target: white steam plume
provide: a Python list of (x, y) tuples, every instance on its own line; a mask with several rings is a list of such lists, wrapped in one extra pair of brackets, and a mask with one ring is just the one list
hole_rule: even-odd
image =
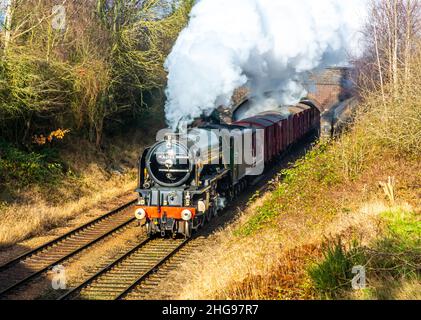
[(301, 83), (308, 72), (329, 66), (346, 63), (348, 53), (358, 53), (358, 31), (363, 21), (367, 0), (202, 0), (197, 2), (192, 11), (189, 25), (180, 35), (166, 62), (168, 74), (167, 101), (165, 109), (168, 124), (175, 130), (180, 121), (192, 121), (203, 114), (209, 114), (220, 105), (229, 105), (234, 90), (242, 86), (249, 87), (253, 96), (263, 96), (268, 92), (277, 92), (273, 97), (281, 104), (294, 104), (307, 94)]

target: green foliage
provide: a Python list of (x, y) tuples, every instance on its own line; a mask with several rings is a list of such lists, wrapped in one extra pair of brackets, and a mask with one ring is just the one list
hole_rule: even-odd
[(413, 213), (399, 210), (385, 212), (382, 216), (385, 225), (385, 229), (380, 237), (368, 246), (361, 246), (356, 242), (347, 250), (340, 241), (325, 246), (323, 260), (308, 268), (308, 274), (313, 284), (314, 289), (324, 298), (338, 298), (351, 289), (350, 281), (354, 278), (351, 272), (354, 266), (362, 265), (366, 267), (368, 277), (368, 281), (389, 282), (393, 279), (398, 282), (404, 279), (419, 279), (421, 275), (421, 222), (419, 216)]
[(361, 264), (364, 259), (360, 251), (355, 245), (348, 250), (345, 247), (339, 239), (338, 241), (325, 245), (323, 261), (309, 268), (309, 275), (313, 282), (314, 288), (319, 291), (322, 297), (327, 298), (334, 298), (336, 294), (342, 290), (347, 289), (351, 286), (351, 281), (354, 276), (351, 271), (353, 267)]
[[(334, 215), (336, 206), (335, 199), (328, 199), (322, 195), (331, 192), (342, 184), (358, 180), (368, 167), (375, 168), (375, 163), (386, 155), (419, 159), (420, 152), (421, 114), (421, 107), (413, 105), (417, 99), (414, 95), (419, 93), (412, 87), (399, 93), (398, 97), (393, 97), (383, 104), (377, 94), (373, 94), (365, 101), (360, 110), (354, 128), (330, 144), (320, 143), (302, 159), (298, 160), (291, 169), (283, 170), (280, 175), (281, 181), (277, 188), (263, 205), (256, 213), (237, 233), (245, 236), (263, 228), (284, 212), (298, 212), (306, 214), (313, 214)], [(413, 87), (418, 87), (420, 76), (412, 82)]]
[(305, 155), (302, 159), (298, 160), (292, 169), (283, 170), (281, 174), (284, 178), (285, 183), (294, 184), (307, 184), (313, 182), (329, 187), (340, 182), (342, 177), (339, 176), (337, 164), (334, 154), (329, 146), (323, 143), (320, 143), (311, 151)]
[[(321, 202), (324, 199), (318, 199), (318, 195), (315, 191), (316, 185), (320, 193), (329, 188), (340, 184), (343, 178), (333, 153), (330, 147), (322, 143), (318, 145), (304, 157), (296, 162), (292, 168), (288, 169), (282, 170), (279, 176), (280, 181), (268, 200), (257, 210), (256, 214), (249, 219), (240, 229), (236, 231), (236, 235), (242, 235), (247, 236), (265, 227), (284, 212), (287, 212), (292, 209), (305, 213), (313, 213), (315, 201)], [(321, 203), (321, 205), (326, 205), (326, 213), (328, 213), (333, 209), (326, 203)]]
[(373, 269), (387, 270), (389, 274), (396, 278), (403, 276), (413, 276), (421, 273), (421, 221), (420, 216), (412, 212), (407, 212), (399, 210), (394, 210), (383, 213), (382, 217), (385, 222), (384, 236), (376, 241), (374, 245), (376, 254), (372, 260), (371, 264)]
[(164, 0), (145, 0), (139, 6), (139, 1), (127, 0), (118, 0), (111, 3), (106, 1), (98, 1), (98, 12), (103, 25), (110, 35), (110, 52), (109, 61), (112, 80), (109, 89), (112, 100), (110, 104), (114, 110), (120, 109), (124, 110), (130, 109), (135, 112), (139, 112), (144, 106), (143, 93), (163, 86), (166, 81), (166, 74), (164, 68), (164, 62), (178, 35), (187, 22), (189, 12), (193, 2), (189, 0), (179, 1), (177, 7)]
[(410, 248), (417, 247), (421, 250), (421, 217), (414, 213), (410, 213), (402, 211), (394, 210), (383, 213), (384, 218), (387, 222), (387, 234), (389, 238), (395, 239), (399, 239), (399, 242), (404, 246), (399, 249), (404, 250)]
[(58, 181), (63, 175), (63, 166), (57, 159), (57, 153), (52, 149), (45, 149), (40, 152), (25, 152), (2, 140), (0, 140), (0, 181), (3, 183), (8, 183), (18, 188), (27, 186), (31, 184), (37, 184), (41, 185), (46, 184), (52, 184)]
[(259, 230), (263, 229), (266, 225), (269, 222), (279, 215), (280, 211), (277, 209), (281, 209), (270, 205), (267, 201), (263, 206), (258, 209), (258, 213), (253, 216), (248, 220), (246, 224), (239, 229), (234, 232), (238, 236), (248, 236)]

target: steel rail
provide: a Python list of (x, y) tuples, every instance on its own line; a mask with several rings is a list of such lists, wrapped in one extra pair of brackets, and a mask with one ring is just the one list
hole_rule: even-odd
[(83, 230), (88, 228), (98, 223), (99, 222), (112, 216), (135, 204), (136, 200), (130, 202), (112, 211), (111, 211), (104, 215), (99, 217), (94, 220), (87, 223), (70, 231), (63, 235), (44, 244), (15, 258), (12, 260), (0, 265), (0, 272), (8, 268), (13, 265), (18, 263), (25, 259), (42, 251), (49, 247), (50, 247), (60, 242), (65, 239), (70, 237), (78, 233)]
[[(33, 279), (57, 265), (74, 256), (104, 239), (124, 228), (136, 220), (134, 217), (118, 225), (110, 230), (80, 246), (70, 252), (64, 256), (45, 266), (27, 276), (6, 288), (0, 291), (0, 299), (2, 298), (11, 292), (21, 287)], [(1, 271), (6, 273), (5, 269), (10, 269), (15, 265), (40, 253), (44, 250), (54, 247), (54, 245), (58, 244), (87, 229), (108, 218), (110, 218), (114, 215), (128, 208), (136, 202), (131, 200), (131, 202), (120, 207), (88, 223), (69, 232), (64, 235), (45, 244), (5, 264)]]
[(136, 287), (142, 282), (147, 279), (150, 275), (154, 273), (165, 263), (172, 257), (182, 249), (190, 240), (191, 239), (187, 239), (184, 241), (176, 248), (170, 253), (158, 262), (155, 266), (151, 268), (145, 273), (136, 280), (120, 294), (113, 300), (119, 300), (125, 297), (126, 296)]
[[(146, 239), (138, 245), (127, 252), (116, 260), (100, 270), (84, 282), (58, 298), (57, 300), (71, 300), (72, 298), (76, 298), (77, 294), (81, 292), (86, 288), (97, 280), (101, 284), (100, 276), (105, 276), (115, 268), (125, 262), (130, 262), (130, 258), (144, 248), (146, 244), (150, 243), (152, 239)], [(142, 272), (140, 276), (136, 276), (135, 271), (133, 277), (135, 279), (122, 289), (121, 292), (117, 292), (113, 299), (118, 300), (123, 298), (127, 295), (143, 281), (147, 279), (150, 275), (154, 273), (192, 239), (186, 239), (162, 258), (161, 258), (144, 272)], [(159, 249), (161, 244), (157, 244), (155, 249)], [(168, 240), (169, 243), (174, 240)], [(118, 268), (115, 272), (118, 273)]]
[(99, 277), (104, 274), (110, 270), (118, 264), (137, 251), (150, 241), (150, 239), (146, 239), (134, 248), (129, 251), (115, 261), (111, 263), (99, 271), (81, 284), (59, 297), (57, 300), (65, 300), (70, 298), (85, 287), (91, 283)]

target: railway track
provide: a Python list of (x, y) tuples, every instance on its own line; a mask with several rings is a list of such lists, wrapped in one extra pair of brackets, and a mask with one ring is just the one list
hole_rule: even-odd
[(161, 283), (165, 282), (174, 283), (178, 281), (176, 278), (168, 278), (169, 273), (174, 270), (178, 270), (185, 262), (192, 258), (192, 254), (193, 254), (205, 246), (208, 239), (199, 237), (194, 239), (186, 244), (177, 253), (167, 260), (151, 274), (143, 279), (140, 283), (123, 297), (124, 300), (152, 300), (150, 299), (170, 300), (174, 299), (175, 290), (163, 291), (162, 288)]
[(128, 203), (100, 217), (57, 238), (22, 255), (0, 266), (0, 299), (6, 299), (11, 295), (22, 290), (29, 283), (37, 277), (94, 245), (99, 242), (124, 229), (136, 220), (128, 208), (135, 204), (135, 200)]
[(141, 286), (156, 272), (181, 250), (190, 241), (183, 239), (176, 239), (178, 240), (157, 238), (158, 239), (147, 239), (112, 263), (105, 267), (83, 283), (62, 296), (58, 300), (82, 299), (87, 300), (115, 300), (124, 299), (129, 295), (135, 294), (142, 291)]

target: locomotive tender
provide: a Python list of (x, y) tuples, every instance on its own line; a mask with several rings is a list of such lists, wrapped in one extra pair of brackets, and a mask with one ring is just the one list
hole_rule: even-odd
[(149, 237), (159, 233), (163, 237), (170, 233), (173, 237), (180, 233), (187, 238), (191, 237), (193, 232), (212, 219), (228, 202), (247, 187), (248, 183), (258, 175), (263, 174), (263, 167), (269, 164), (307, 134), (320, 129), (320, 111), (312, 101), (304, 100), (295, 106), (287, 107), (287, 113), (277, 111), (265, 112), (249, 118), (236, 121), (231, 124), (221, 123), (205, 123), (183, 133), (168, 133), (154, 145), (144, 151), (139, 161), (138, 200), (135, 210), (135, 217), (143, 222)]

